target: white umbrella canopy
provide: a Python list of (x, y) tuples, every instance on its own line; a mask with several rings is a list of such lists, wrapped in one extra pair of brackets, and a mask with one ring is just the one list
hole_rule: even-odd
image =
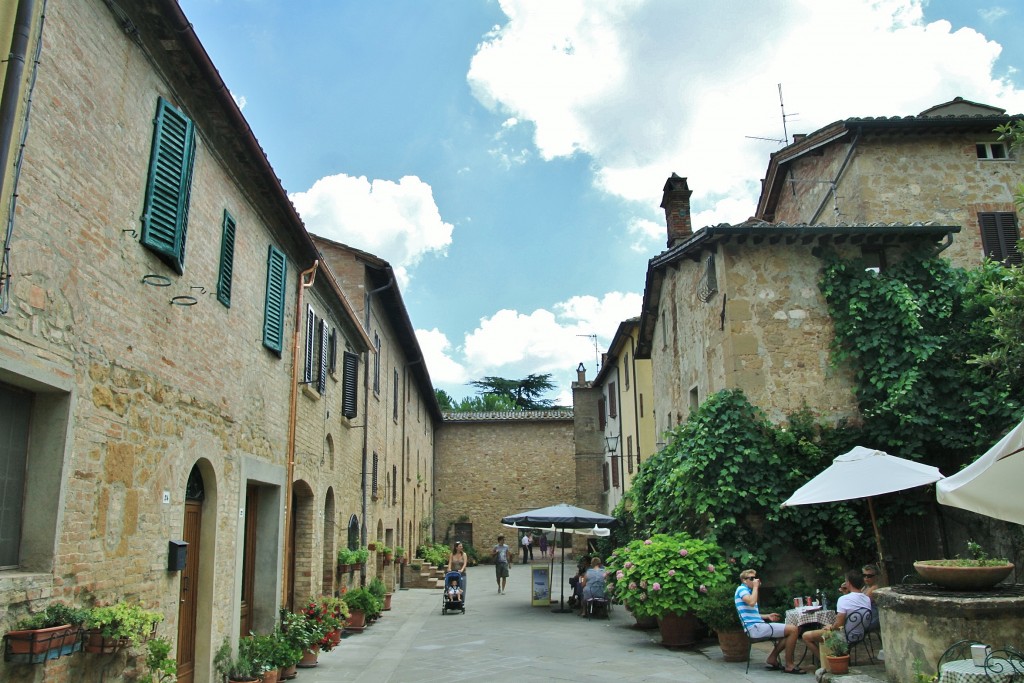
[(840, 501), (874, 496), (929, 484), (944, 478), (937, 468), (894, 456), (878, 450), (857, 446), (850, 451), (835, 458), (831, 465), (800, 488), (781, 505), (788, 506)]
[(880, 536), (871, 497), (929, 484), (944, 478), (937, 468), (894, 456), (878, 450), (857, 446), (848, 452), (836, 457), (831, 465), (797, 490), (783, 503), (782, 507), (819, 503), (836, 502), (866, 497), (875, 538), (878, 557), (878, 564), (884, 583), (888, 582)]
[(937, 501), (942, 504), (964, 509), (995, 518), (1024, 525), (1024, 488), (1020, 485), (1024, 478), (1024, 420), (990, 449), (969, 466), (937, 484)]

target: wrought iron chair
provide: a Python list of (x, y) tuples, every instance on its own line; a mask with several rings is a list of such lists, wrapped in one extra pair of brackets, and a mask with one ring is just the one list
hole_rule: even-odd
[(590, 592), (590, 597), (584, 597), (585, 612), (588, 620), (593, 616), (603, 613), (606, 618), (610, 619), (611, 603), (605, 592), (605, 585), (603, 581), (593, 581), (584, 588), (584, 595)]
[[(746, 668), (746, 673), (749, 673), (749, 668), (753, 644), (759, 642), (771, 642), (774, 650), (780, 639), (773, 636), (769, 636), (757, 638), (752, 636), (747, 626), (743, 625), (744, 631), (748, 639), (748, 650)], [(741, 614), (740, 616), (737, 609), (737, 613), (740, 617), (740, 622), (743, 623)]]
[(1008, 646), (1001, 649), (994, 650), (986, 657), (984, 665), (987, 677), (991, 680), (1006, 680), (1007, 675), (1013, 681), (1024, 681), (1024, 654), (1012, 647)]
[(869, 658), (869, 663), (874, 664), (873, 648), (869, 636), (872, 620), (872, 611), (866, 607), (861, 609), (853, 610), (847, 614), (844, 624), (845, 635), (850, 648), (851, 664), (855, 663), (857, 647), (863, 647)]

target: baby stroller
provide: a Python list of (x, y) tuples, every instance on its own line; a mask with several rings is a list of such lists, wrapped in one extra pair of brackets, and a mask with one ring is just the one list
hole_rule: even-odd
[[(446, 614), (448, 610), (455, 611), (459, 611), (465, 615), (465, 593), (461, 586), (463, 586), (461, 573), (457, 571), (451, 571), (446, 573), (444, 581), (445, 584), (443, 592), (442, 603), (442, 614)], [(460, 592), (454, 596), (450, 590), (453, 580), (455, 580)]]

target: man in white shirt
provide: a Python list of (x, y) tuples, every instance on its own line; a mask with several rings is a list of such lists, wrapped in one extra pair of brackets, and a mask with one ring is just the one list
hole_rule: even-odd
[(870, 598), (862, 592), (864, 587), (864, 579), (862, 573), (857, 570), (849, 570), (846, 575), (846, 579), (843, 585), (849, 592), (839, 597), (836, 607), (837, 614), (835, 622), (831, 625), (824, 628), (805, 632), (802, 637), (806, 646), (811, 649), (816, 657), (820, 658), (819, 645), (825, 636), (831, 631), (845, 629), (847, 619), (849, 614), (854, 611), (864, 609), (870, 611), (872, 606)]

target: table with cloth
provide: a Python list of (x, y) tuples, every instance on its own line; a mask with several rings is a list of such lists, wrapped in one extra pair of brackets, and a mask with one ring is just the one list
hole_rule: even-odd
[(973, 659), (965, 659), (943, 663), (939, 672), (938, 683), (1010, 683), (1013, 679), (1013, 671), (1011, 667), (1001, 672), (974, 664)]
[(812, 607), (803, 607), (787, 610), (785, 614), (785, 623), (797, 626), (802, 631), (811, 629), (801, 628), (812, 624), (815, 625), (826, 626), (834, 623), (836, 619), (836, 611)]

